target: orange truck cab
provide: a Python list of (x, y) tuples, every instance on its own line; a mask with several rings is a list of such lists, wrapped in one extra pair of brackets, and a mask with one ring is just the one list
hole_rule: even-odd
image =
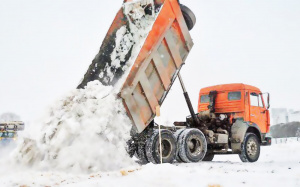
[(235, 119), (240, 119), (246, 122), (249, 122), (250, 125), (255, 127), (262, 135), (264, 135), (269, 132), (270, 126), (269, 104), (268, 101), (264, 101), (263, 93), (256, 87), (244, 84), (227, 84), (223, 85), (219, 85), (204, 88), (200, 90), (198, 106), (198, 112), (206, 111), (208, 107), (209, 103), (209, 93), (212, 91), (217, 91), (217, 94), (215, 102), (215, 114), (225, 114), (230, 116), (231, 123)]
[(200, 129), (206, 137), (207, 143), (207, 153), (203, 160), (211, 161), (214, 154), (238, 154), (243, 162), (254, 162), (258, 160), (260, 152), (260, 145), (271, 145), (271, 138), (265, 136), (270, 130), (269, 97), (268, 93), (263, 93), (256, 87), (244, 84), (226, 84), (215, 86), (207, 87), (200, 90), (198, 106), (198, 116), (201, 125), (195, 128)]

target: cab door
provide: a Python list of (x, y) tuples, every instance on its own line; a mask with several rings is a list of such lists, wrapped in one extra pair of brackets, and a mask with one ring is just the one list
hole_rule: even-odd
[(257, 92), (250, 91), (250, 122), (254, 123), (260, 127), (261, 133), (266, 133), (267, 131), (267, 127), (266, 123), (267, 119), (266, 114), (266, 110), (263, 103), (261, 94)]

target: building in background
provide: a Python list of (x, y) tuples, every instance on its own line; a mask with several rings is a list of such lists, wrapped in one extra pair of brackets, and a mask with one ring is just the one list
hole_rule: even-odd
[(300, 111), (289, 110), (289, 118), (290, 122), (297, 122), (295, 121), (299, 122), (300, 120)]
[(285, 108), (273, 108), (271, 112), (272, 121), (272, 125), (280, 124), (283, 123), (296, 122), (300, 122), (300, 111), (295, 111), (291, 109), (289, 110)]

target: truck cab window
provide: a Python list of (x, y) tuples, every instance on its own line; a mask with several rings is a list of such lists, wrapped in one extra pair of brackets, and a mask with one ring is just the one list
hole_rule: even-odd
[(251, 106), (257, 106), (258, 108), (259, 104), (259, 95), (256, 93), (251, 93), (250, 96), (250, 100)]
[(259, 107), (263, 107), (262, 108), (264, 107), (262, 99), (262, 95), (260, 93), (259, 98)]
[(202, 95), (200, 98), (200, 102), (203, 103), (209, 103), (210, 100), (209, 95)]
[(228, 99), (229, 101), (240, 100), (241, 98), (241, 92), (239, 91), (235, 92), (229, 92), (228, 95)]

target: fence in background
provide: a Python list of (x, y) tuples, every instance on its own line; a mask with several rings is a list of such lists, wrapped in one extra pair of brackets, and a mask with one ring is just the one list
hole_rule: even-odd
[(272, 144), (285, 144), (289, 142), (290, 141), (296, 141), (300, 142), (300, 137), (289, 137), (287, 138), (272, 138)]

